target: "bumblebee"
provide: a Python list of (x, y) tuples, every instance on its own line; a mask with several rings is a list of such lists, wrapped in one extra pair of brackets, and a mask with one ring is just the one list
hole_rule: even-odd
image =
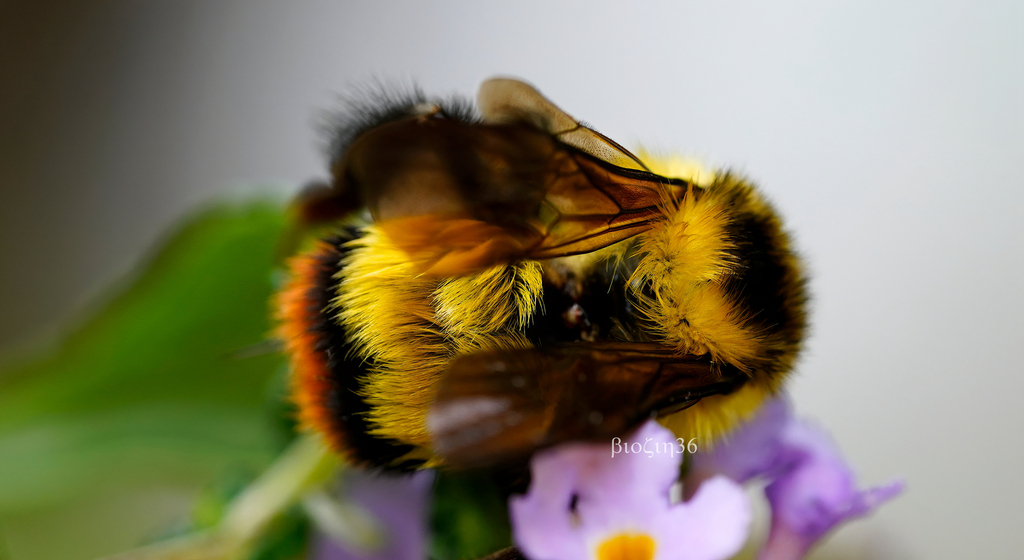
[(279, 331), (293, 366), (293, 394), (303, 426), (323, 433), (331, 446), (353, 464), (401, 470), (432, 466), (477, 467), (525, 460), (536, 450), (570, 440), (610, 441), (653, 416), (681, 436), (710, 442), (753, 413), (763, 400), (778, 391), (797, 357), (805, 330), (805, 278), (777, 212), (746, 179), (724, 171), (703, 182), (672, 169), (673, 161), (636, 155), (559, 109), (528, 84), (497, 77), (482, 83), (475, 108), (467, 103), (431, 100), (418, 93), (358, 109), (336, 129), (330, 182), (303, 192), (296, 204), (302, 221), (334, 228), (314, 248), (290, 261), (291, 279), (278, 296)]

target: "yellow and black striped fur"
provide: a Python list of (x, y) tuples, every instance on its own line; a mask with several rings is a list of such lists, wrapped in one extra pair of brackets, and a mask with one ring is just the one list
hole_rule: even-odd
[[(434, 126), (413, 119), (446, 119), (480, 134), (523, 134), (544, 157), (569, 157), (559, 166), (645, 181), (662, 190), (635, 232), (553, 256), (551, 249), (504, 250), (496, 260), (479, 259), (454, 274), (432, 272), (387, 226), (407, 217), (352, 220), (292, 262), (292, 280), (279, 296), (280, 333), (291, 355), (294, 369), (293, 393), (304, 425), (325, 434), (333, 447), (354, 463), (400, 469), (442, 464), (429, 415), (445, 380), (466, 378), (449, 375), (458, 359), (474, 356), (499, 356), (487, 362), (501, 370), (519, 354), (636, 347), (642, 355), (684, 357), (700, 364), (708, 392), (688, 391), (677, 399), (688, 407), (666, 405), (656, 410), (627, 410), (636, 402), (622, 402), (625, 428), (652, 414), (683, 437), (712, 441), (753, 412), (766, 397), (778, 391), (798, 355), (805, 328), (805, 282), (800, 264), (775, 210), (747, 180), (729, 173), (699, 176), (674, 169), (678, 160), (632, 156), (596, 132), (599, 150), (569, 139), (531, 115), (547, 113), (515, 100), (529, 114), (510, 125), (504, 119), (477, 120), (464, 110), (454, 111), (416, 96), (370, 112), (372, 117), (347, 127), (337, 149), (332, 189), (305, 196), (306, 215), (322, 217), (324, 205), (345, 208), (333, 213), (334, 218), (365, 204), (375, 209), (367, 194), (353, 194), (350, 153), (360, 137), (397, 121), (408, 127)], [(556, 379), (561, 369), (579, 378), (563, 382), (573, 401), (586, 402), (587, 393), (614, 390), (596, 375), (587, 380), (587, 361), (562, 362), (546, 374)], [(502, 215), (480, 219), (521, 237), (519, 222), (506, 223)], [(644, 366), (635, 383), (656, 385), (654, 377), (670, 374)], [(454, 222), (478, 215), (437, 213), (433, 207), (423, 213)], [(471, 149), (454, 146), (454, 159), (475, 157)], [(511, 402), (508, 398), (481, 400), (487, 390), (464, 403)], [(397, 192), (422, 197), (422, 189), (400, 185)], [(624, 156), (616, 160), (600, 150), (609, 145)], [(538, 447), (559, 442), (546, 436), (535, 440)], [(597, 418), (608, 420), (609, 410), (602, 408)], [(613, 367), (626, 376), (629, 364)], [(546, 135), (547, 140), (534, 141), (534, 132)], [(483, 165), (499, 165), (488, 158)]]

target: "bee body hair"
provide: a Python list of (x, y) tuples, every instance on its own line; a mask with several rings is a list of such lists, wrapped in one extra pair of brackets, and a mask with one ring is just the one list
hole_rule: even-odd
[[(641, 152), (641, 158), (561, 111), (524, 82), (497, 78), (482, 85), (479, 114), (467, 103), (435, 101), (414, 90), (404, 95), (380, 95), (375, 103), (350, 105), (352, 116), (337, 122), (331, 150), (333, 180), (300, 196), (301, 215), (335, 225), (345, 216), (348, 225), (290, 262), (291, 280), (278, 295), (279, 332), (292, 361), (292, 391), (302, 427), (325, 434), (328, 444), (353, 464), (396, 470), (441, 466), (449, 460), (439, 447), (471, 464), (486, 464), (487, 454), (521, 462), (537, 448), (596, 435), (611, 437), (654, 415), (678, 435), (712, 445), (779, 390), (795, 364), (807, 327), (805, 274), (778, 213), (751, 182), (732, 172), (718, 172)], [(480, 441), (479, 453), (459, 442)]]

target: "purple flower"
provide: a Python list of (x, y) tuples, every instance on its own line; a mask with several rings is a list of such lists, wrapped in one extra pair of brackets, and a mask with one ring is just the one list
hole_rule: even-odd
[(759, 556), (759, 560), (786, 560), (802, 558), (815, 543), (842, 522), (871, 513), (876, 507), (900, 493), (904, 484), (897, 482), (866, 490), (858, 490), (853, 472), (842, 458), (833, 442), (820, 429), (793, 417), (787, 399), (779, 398), (765, 404), (755, 417), (712, 450), (695, 456), (687, 484), (689, 488), (699, 487), (710, 477), (721, 473), (740, 483), (759, 476), (770, 481), (764, 492), (772, 509), (772, 522), (767, 543)]
[(675, 438), (669, 431), (652, 421), (643, 426), (623, 445), (643, 451), (613, 454), (607, 444), (568, 444), (537, 454), (531, 464), (533, 478), (527, 495), (513, 498), (509, 503), (516, 545), (532, 560), (606, 560), (621, 558), (641, 560), (710, 560), (727, 558), (737, 552), (745, 541), (751, 516), (749, 503), (741, 487), (723, 476), (708, 479), (690, 501), (674, 504), (670, 502), (669, 491), (677, 478), (682, 457)]
[(391, 475), (367, 472), (352, 468), (345, 471), (342, 476), (345, 499), (361, 507), (375, 519), (377, 528), (383, 530), (381, 546), (375, 550), (364, 550), (341, 543), (321, 531), (316, 534), (311, 544), (310, 558), (321, 560), (421, 560), (426, 557), (428, 503), (434, 476), (432, 471), (420, 471), (411, 475)]
[(770, 478), (776, 473), (787, 468), (786, 459), (782, 453), (782, 435), (791, 418), (788, 402), (784, 399), (775, 399), (763, 405), (755, 417), (708, 450), (702, 449), (692, 457), (691, 469), (686, 481), (686, 490), (695, 489), (703, 479), (720, 474), (742, 484), (757, 476), (766, 476)]

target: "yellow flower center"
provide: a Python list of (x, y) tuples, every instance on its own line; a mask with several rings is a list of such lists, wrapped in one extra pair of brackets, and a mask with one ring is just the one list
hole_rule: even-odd
[(654, 560), (655, 542), (651, 537), (645, 534), (619, 534), (602, 542), (597, 550), (597, 560)]

